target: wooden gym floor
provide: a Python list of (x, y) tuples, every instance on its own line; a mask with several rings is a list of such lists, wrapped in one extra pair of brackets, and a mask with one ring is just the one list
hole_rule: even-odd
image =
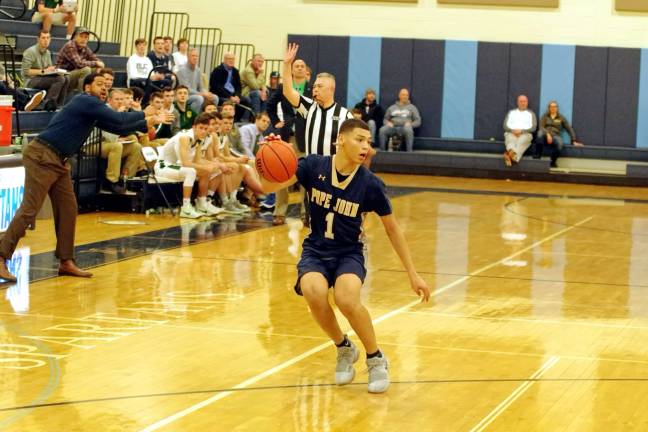
[[(94, 267), (95, 277), (89, 280), (53, 276), (53, 224), (43, 221), (27, 237), (11, 267), (22, 276), (17, 285), (3, 285), (5, 295), (0, 307), (0, 430), (17, 431), (483, 431), (643, 431), (648, 429), (648, 204), (647, 190), (573, 185), (406, 176), (384, 176), (393, 194), (394, 208), (409, 241), (419, 271), (434, 291), (429, 305), (418, 304), (377, 217), (368, 218), (368, 274), (363, 297), (373, 316), (380, 345), (391, 361), (392, 387), (383, 395), (367, 394), (364, 358), (356, 364), (356, 383), (341, 388), (332, 384), (335, 350), (312, 320), (303, 299), (291, 293), (304, 230), (296, 220), (283, 227), (273, 227), (263, 218), (199, 222), (179, 221), (170, 217), (98, 213), (82, 215), (77, 228), (80, 264)], [(145, 225), (105, 225), (117, 219)]]

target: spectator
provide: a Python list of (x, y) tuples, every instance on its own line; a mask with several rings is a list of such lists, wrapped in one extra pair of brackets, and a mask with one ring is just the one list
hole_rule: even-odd
[(265, 72), (263, 68), (264, 62), (264, 58), (262, 54), (255, 54), (244, 70), (241, 76), (242, 90), (242, 94), (250, 98), (252, 110), (257, 114), (266, 110), (266, 103), (268, 99), (268, 92), (265, 83)]
[(38, 36), (37, 43), (23, 52), (22, 65), (22, 73), (24, 82), (27, 87), (41, 90), (46, 90), (47, 94), (44, 100), (44, 108), (49, 111), (54, 111), (59, 107), (63, 106), (65, 100), (68, 84), (68, 77), (57, 72), (57, 68), (53, 64), (51, 54), (48, 48), (51, 41), (51, 36), (49, 32), (41, 30)]
[(148, 57), (151, 61), (154, 68), (163, 67), (171, 71), (172, 69), (171, 61), (170, 56), (166, 55), (165, 44), (165, 39), (160, 36), (155, 36), (153, 44), (153, 50), (148, 53)]
[(387, 141), (391, 136), (396, 135), (405, 136), (406, 146), (406, 150), (409, 152), (413, 151), (414, 133), (414, 128), (420, 127), (421, 119), (418, 109), (411, 103), (408, 90), (404, 88), (399, 91), (398, 101), (387, 109), (384, 118), (384, 124), (379, 131), (379, 144), (381, 150), (386, 150)]
[(126, 69), (127, 67), (127, 79), (128, 87), (136, 86), (144, 89), (146, 86), (146, 82), (153, 67), (153, 64), (151, 60), (146, 54), (146, 49), (147, 41), (143, 38), (139, 38), (135, 40), (135, 53), (128, 59)]
[(75, 32), (72, 40), (68, 41), (61, 49), (58, 54), (57, 61), (57, 67), (70, 72), (69, 79), (69, 91), (74, 90), (83, 91), (82, 87), (85, 77), (92, 73), (94, 68), (104, 68), (105, 64), (88, 48), (88, 43), (90, 31), (83, 27), (78, 27)]
[(176, 98), (174, 106), (178, 113), (177, 124), (180, 130), (187, 130), (191, 129), (197, 114), (188, 104), (189, 94), (189, 90), (185, 85), (181, 85), (176, 88)]
[(188, 40), (184, 38), (178, 39), (177, 46), (178, 50), (172, 54), (173, 60), (176, 68), (180, 68), (182, 66), (187, 63), (188, 59), (187, 55), (189, 46)]
[[(141, 162), (141, 147), (135, 135), (130, 135), (122, 138), (117, 134), (110, 133), (102, 130), (101, 157), (107, 160), (107, 164), (104, 184), (106, 189), (113, 193), (123, 193), (124, 189), (120, 184), (120, 179), (122, 172), (122, 159), (124, 159), (123, 169), (126, 175), (132, 176), (136, 174)], [(115, 88), (109, 92), (108, 101), (108, 106), (116, 112), (125, 112), (129, 110), (126, 104), (126, 96), (122, 90), (123, 89)]]
[[(171, 124), (159, 123), (150, 126), (146, 135), (142, 137), (140, 141), (143, 147), (158, 147), (165, 144), (168, 139), (173, 136)], [(149, 104), (145, 110), (145, 115), (155, 115), (167, 112), (173, 114), (175, 113), (175, 107), (171, 110), (165, 109), (164, 104), (165, 100), (164, 93), (160, 92), (154, 92), (150, 95)], [(173, 121), (175, 122), (176, 118), (174, 114)]]
[(362, 120), (363, 111), (362, 110), (358, 108), (354, 108), (351, 112), (354, 119), (358, 120)]
[(180, 115), (175, 106), (175, 91), (170, 87), (166, 87), (162, 90), (163, 98), (163, 102), (162, 107), (164, 111), (170, 113), (173, 118), (173, 122), (168, 124), (163, 123), (160, 129), (156, 131), (156, 139), (164, 138), (165, 139), (169, 138), (176, 134), (180, 131), (180, 122), (179, 124)]
[(556, 162), (563, 148), (564, 144), (561, 136), (563, 129), (567, 130), (571, 138), (572, 144), (576, 146), (582, 146), (583, 144), (577, 141), (576, 135), (574, 130), (566, 118), (559, 112), (559, 108), (556, 101), (551, 101), (548, 105), (547, 110), (541, 118), (536, 139), (536, 144), (535, 153), (533, 157), (537, 159), (541, 158), (544, 146), (547, 145), (551, 147), (551, 167), (557, 167)]
[[(235, 56), (231, 51), (224, 54), (222, 64), (216, 67), (211, 73), (209, 83), (209, 90), (218, 96), (220, 101), (230, 100), (235, 104), (250, 107), (251, 103), (249, 98), (241, 94), (242, 89), (240, 75), (238, 70), (235, 66)], [(239, 120), (245, 116), (246, 120), (248, 117), (248, 111), (238, 106), (236, 108), (236, 119)]]
[[(203, 107), (203, 112), (208, 113), (215, 113), (219, 115), (220, 116), (217, 105), (212, 102), (207, 102), (206, 101)], [(216, 117), (217, 121), (220, 123), (220, 117)], [(218, 129), (220, 129), (220, 125), (219, 123), (217, 130)]]
[(354, 106), (362, 112), (362, 120), (369, 125), (372, 139), (372, 143), (375, 143), (376, 135), (377, 130), (381, 127), (384, 116), (383, 108), (377, 103), (375, 90), (371, 89), (367, 89), (363, 100)]
[(46, 95), (46, 91), (44, 90), (37, 93), (32, 97), (30, 97), (29, 93), (24, 89), (14, 87), (14, 83), (10, 76), (6, 74), (5, 66), (0, 63), (0, 95), (10, 95), (14, 97), (13, 106), (20, 111), (31, 111), (38, 107)]
[(508, 112), (503, 122), (505, 141), (505, 151), (503, 155), (506, 166), (512, 166), (513, 162), (518, 163), (526, 151), (530, 146), (533, 138), (532, 133), (536, 130), (537, 124), (536, 116), (528, 107), (528, 99), (524, 94), (517, 97), (517, 108)]
[(278, 71), (274, 71), (270, 73), (269, 79), (269, 83), (267, 88), (268, 90), (268, 101), (271, 99), (274, 94), (278, 91), (280, 83), (280, 75)]
[(105, 87), (107, 92), (109, 92), (111, 88), (112, 89), (114, 82), (114, 72), (112, 68), (103, 67), (100, 71), (100, 75), (104, 77)]
[(68, 10), (63, 4), (63, 0), (36, 0), (32, 17), (32, 23), (38, 23), (42, 22), (42, 30), (48, 33), (51, 31), (52, 24), (59, 25), (67, 25), (66, 38), (67, 40), (71, 39), (76, 23), (76, 14), (78, 7), (75, 5), (74, 9)]
[[(234, 111), (235, 113), (234, 104), (230, 101), (226, 101), (221, 108), (222, 123), (221, 128), (221, 135), (226, 138), (231, 150), (237, 156), (244, 156), (246, 153), (245, 149), (242, 144), (240, 132), (239, 128), (234, 123)], [(230, 119), (232, 124), (230, 126)]]
[(175, 63), (173, 56), (173, 50), (174, 42), (172, 37), (170, 36), (165, 36), (164, 38), (163, 36), (164, 44), (164, 52), (167, 57), (168, 57), (169, 61), (169, 69), (174, 70), (176, 66)]
[(121, 89), (125, 95), (125, 105), (127, 109), (126, 112), (138, 112), (142, 111), (142, 109), (140, 101), (135, 101), (133, 89), (129, 88)]
[(267, 130), (270, 124), (270, 120), (267, 113), (263, 112), (256, 115), (255, 122), (242, 126), (239, 130), (243, 149), (245, 150), (244, 155), (249, 157), (251, 159), (255, 159), (256, 152), (258, 151), (258, 145), (262, 140), (264, 132)]
[(188, 102), (194, 112), (198, 113), (202, 112), (202, 108), (205, 101), (218, 103), (218, 97), (204, 88), (201, 71), (198, 65), (199, 56), (198, 49), (192, 48), (188, 53), (188, 60), (186, 64), (180, 67), (177, 71), (178, 80), (180, 85), (186, 86), (189, 90), (189, 97)]

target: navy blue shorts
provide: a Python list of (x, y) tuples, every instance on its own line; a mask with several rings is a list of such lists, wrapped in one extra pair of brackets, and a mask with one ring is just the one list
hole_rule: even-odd
[(343, 254), (335, 257), (329, 257), (323, 258), (316, 252), (309, 249), (304, 249), (300, 260), (297, 266), (298, 272), (298, 278), (294, 288), (295, 292), (299, 295), (303, 295), (301, 291), (300, 282), (303, 275), (307, 273), (313, 272), (322, 274), (326, 279), (330, 287), (333, 287), (338, 277), (344, 274), (355, 274), (363, 283), (366, 276), (366, 272), (364, 256), (361, 252), (355, 252)]

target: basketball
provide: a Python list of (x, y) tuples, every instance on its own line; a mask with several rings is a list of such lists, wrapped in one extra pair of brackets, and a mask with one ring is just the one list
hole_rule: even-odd
[(297, 157), (291, 145), (281, 140), (273, 140), (261, 145), (257, 153), (255, 162), (257, 170), (262, 177), (271, 182), (280, 183), (287, 181), (294, 175), (297, 169)]

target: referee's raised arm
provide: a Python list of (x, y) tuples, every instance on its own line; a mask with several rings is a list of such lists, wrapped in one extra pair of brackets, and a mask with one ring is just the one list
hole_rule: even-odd
[(292, 68), (292, 64), (296, 57), (297, 52), (299, 48), (297, 44), (293, 43), (289, 44), (284, 58), (283, 73), (283, 94), (287, 101), (294, 107), (298, 107), (300, 103), (300, 95), (293, 87)]

